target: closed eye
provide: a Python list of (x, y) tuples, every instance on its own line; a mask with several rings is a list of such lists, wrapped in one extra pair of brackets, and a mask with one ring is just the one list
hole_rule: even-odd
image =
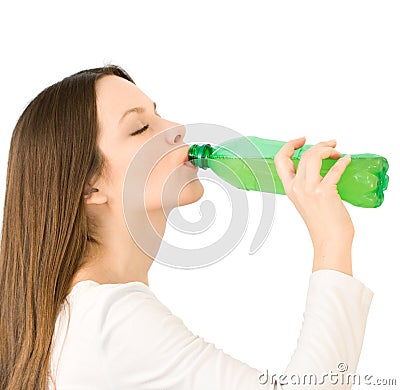
[(132, 136), (137, 135), (143, 132), (149, 128), (149, 124), (146, 124), (145, 126), (138, 130), (130, 134)]

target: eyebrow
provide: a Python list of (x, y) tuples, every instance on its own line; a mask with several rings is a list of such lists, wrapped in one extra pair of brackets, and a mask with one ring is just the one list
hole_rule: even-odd
[[(120, 124), (122, 121), (128, 114), (133, 113), (141, 113), (145, 112), (145, 108), (140, 106), (141, 107), (136, 107), (128, 109), (122, 116), (119, 121)], [(157, 107), (155, 102), (153, 102), (154, 110), (155, 112)]]

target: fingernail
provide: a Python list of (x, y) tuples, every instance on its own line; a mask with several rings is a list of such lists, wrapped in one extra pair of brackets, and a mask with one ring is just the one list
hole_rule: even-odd
[(342, 159), (351, 159), (351, 155), (350, 154), (346, 154), (343, 158), (342, 156)]

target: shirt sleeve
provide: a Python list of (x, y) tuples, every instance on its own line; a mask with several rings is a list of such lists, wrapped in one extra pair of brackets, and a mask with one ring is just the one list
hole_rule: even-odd
[[(108, 370), (108, 382), (115, 388), (123, 390), (133, 389), (142, 390), (254, 390), (291, 389), (290, 384), (286, 385), (273, 380), (267, 380), (262, 372), (232, 357), (189, 330), (180, 318), (172, 314), (170, 310), (156, 298), (154, 294), (143, 285), (142, 289), (115, 289), (110, 298), (108, 308), (104, 314), (101, 330), (101, 355), (104, 360), (103, 365)], [(297, 347), (285, 372), (288, 375), (306, 372), (318, 372), (335, 368), (339, 360), (346, 363), (352, 369), (356, 368), (360, 354), (369, 307), (373, 293), (358, 280), (337, 271), (329, 270), (319, 270), (311, 274), (303, 323)], [(296, 390), (311, 389), (309, 385), (295, 385)], [(335, 385), (335, 390), (351, 388)], [(321, 389), (330, 387), (311, 387)]]
[(335, 270), (318, 270), (311, 275), (301, 331), (297, 341), (297, 346), (285, 371), (282, 383), (285, 390), (299, 389), (299, 377), (304, 388), (331, 390), (336, 389), (350, 389), (353, 382), (353, 376), (356, 372), (364, 338), (367, 318), (374, 293), (360, 281), (349, 275)]

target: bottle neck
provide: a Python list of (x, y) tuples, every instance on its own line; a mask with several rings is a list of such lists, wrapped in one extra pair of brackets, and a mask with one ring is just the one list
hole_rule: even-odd
[(197, 145), (199, 144), (194, 144), (190, 146), (188, 153), (188, 160), (194, 165), (200, 167), (198, 168), (206, 169), (209, 167), (208, 164), (208, 158), (212, 152), (213, 150), (212, 146), (209, 144), (205, 144)]

